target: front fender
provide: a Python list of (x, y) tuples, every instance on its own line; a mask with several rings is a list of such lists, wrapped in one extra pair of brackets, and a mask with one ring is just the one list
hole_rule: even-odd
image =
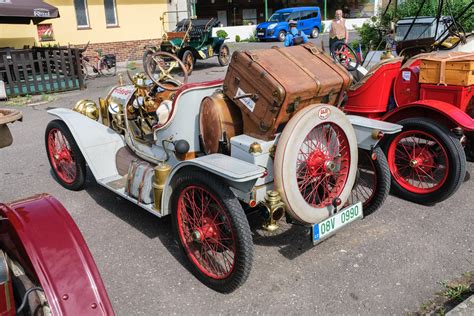
[(51, 309), (53, 315), (113, 315), (114, 313), (98, 270), (81, 233), (71, 217), (62, 205), (54, 197), (44, 194), (7, 204), (0, 204), (0, 216), (5, 219), (0, 222), (1, 242), (7, 252), (24, 266), (25, 271), (31, 271), (40, 283)]
[(432, 119), (443, 125), (451, 128), (459, 126), (460, 127), (467, 131), (474, 131), (474, 119), (469, 116), (469, 115), (453, 105), (448, 103), (436, 100), (420, 100), (400, 107), (388, 113), (382, 117), (382, 120), (392, 122), (397, 122), (405, 118), (418, 117), (424, 117)]
[(167, 179), (163, 193), (162, 206), (162, 215), (166, 215), (170, 213), (169, 207), (169, 203), (172, 192), (172, 182), (182, 173), (189, 169), (201, 169), (213, 174), (223, 180), (229, 186), (243, 192), (250, 192), (254, 186), (258, 178), (265, 174), (265, 168), (255, 165), (233, 157), (221, 154), (212, 154), (181, 162), (174, 167)]
[(57, 108), (48, 111), (48, 113), (62, 120), (67, 126), (71, 132), (92, 173), (96, 179), (101, 179), (116, 175), (117, 173), (115, 158), (118, 150), (126, 145), (121, 135), (104, 125), (70, 109)]
[(346, 115), (352, 125), (356, 134), (358, 145), (358, 147), (367, 150), (371, 150), (376, 146), (380, 139), (378, 135), (380, 131), (384, 134), (394, 134), (399, 132), (402, 130), (403, 126), (400, 125), (382, 121), (354, 115)]

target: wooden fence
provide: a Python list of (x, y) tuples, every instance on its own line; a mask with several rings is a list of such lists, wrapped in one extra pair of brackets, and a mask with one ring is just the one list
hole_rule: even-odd
[(11, 96), (55, 92), (78, 89), (84, 89), (85, 85), (81, 67), (81, 50), (76, 48), (31, 48), (33, 49), (15, 50), (4, 50), (0, 51), (0, 80), (4, 80), (7, 96)]

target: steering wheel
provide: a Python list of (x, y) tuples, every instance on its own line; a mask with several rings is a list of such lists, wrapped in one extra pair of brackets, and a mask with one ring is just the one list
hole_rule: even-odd
[(337, 41), (332, 44), (330, 49), (330, 53), (334, 60), (344, 66), (348, 71), (352, 71), (357, 69), (360, 64), (360, 60), (358, 56), (353, 49), (343, 41)]
[[(147, 75), (155, 84), (164, 89), (174, 91), (178, 90), (183, 84), (187, 83), (188, 79), (188, 73), (186, 67), (180, 59), (176, 56), (166, 52), (159, 51), (150, 55), (146, 60), (146, 64), (144, 66)], [(171, 75), (172, 70), (178, 65), (184, 75), (183, 81), (178, 80)], [(169, 84), (169, 82), (173, 82), (173, 84)]]

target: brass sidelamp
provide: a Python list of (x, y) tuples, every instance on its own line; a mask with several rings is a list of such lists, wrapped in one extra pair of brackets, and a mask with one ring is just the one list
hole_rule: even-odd
[(282, 202), (280, 194), (276, 191), (271, 190), (267, 192), (263, 203), (266, 209), (266, 212), (264, 212), (265, 222), (262, 228), (268, 231), (273, 231), (277, 230), (280, 226), (276, 223), (285, 215), (285, 204)]

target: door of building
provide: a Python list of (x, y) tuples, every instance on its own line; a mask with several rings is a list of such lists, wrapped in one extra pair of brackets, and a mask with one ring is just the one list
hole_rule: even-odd
[(227, 11), (225, 10), (221, 10), (217, 11), (217, 17), (220, 22), (223, 26), (227, 26)]

